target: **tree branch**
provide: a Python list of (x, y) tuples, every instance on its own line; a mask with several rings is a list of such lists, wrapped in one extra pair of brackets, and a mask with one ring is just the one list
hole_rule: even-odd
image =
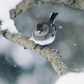
[(35, 0), (24, 0), (16, 6), (16, 8), (11, 10), (10, 13), (12, 19), (16, 18), (16, 16), (23, 12), (29, 7), (35, 4)]
[(84, 10), (84, 0), (23, 0), (21, 3), (16, 6), (16, 8), (11, 10), (10, 13), (12, 19), (16, 18), (16, 16), (20, 14), (20, 13), (24, 11), (29, 7), (36, 4), (37, 2), (36, 1), (49, 2), (49, 1), (54, 2), (60, 4), (66, 4), (71, 6), (71, 7), (79, 9)]
[(21, 35), (23, 34), (16, 33), (18, 34), (13, 34), (7, 31), (3, 31), (3, 29), (1, 32), (5, 38), (11, 41), (23, 46), (25, 48), (30, 49), (42, 56), (44, 57), (49, 61), (50, 61), (54, 69), (59, 76), (60, 76), (68, 72), (68, 70), (65, 64), (64, 65), (60, 59), (60, 54), (59, 53), (54, 51), (51, 49), (47, 47), (46, 47), (41, 50), (40, 51), (40, 46), (39, 46), (35, 49), (33, 49), (36, 44), (32, 41), (29, 40), (29, 37), (25, 36)]

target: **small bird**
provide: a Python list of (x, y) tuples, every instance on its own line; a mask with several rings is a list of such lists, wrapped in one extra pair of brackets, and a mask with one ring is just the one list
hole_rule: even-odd
[(35, 45), (34, 49), (35, 48), (37, 47), (35, 46), (40, 45), (41, 45), (41, 49), (47, 45), (53, 42), (55, 38), (56, 30), (56, 26), (54, 24), (55, 19), (57, 16), (59, 14), (54, 12), (52, 13), (51, 14), (48, 22), (42, 22), (36, 25), (38, 26), (33, 30), (32, 35), (33, 36), (29, 39), (35, 42), (36, 44), (38, 45)]

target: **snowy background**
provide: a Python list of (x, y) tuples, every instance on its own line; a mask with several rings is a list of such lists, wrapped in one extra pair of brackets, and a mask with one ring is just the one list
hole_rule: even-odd
[[(37, 23), (45, 21), (48, 21), (49, 17), (52, 12), (58, 12), (59, 14), (57, 18), (56, 19), (55, 24), (57, 28), (56, 38), (54, 42), (48, 46), (51, 48), (53, 48), (59, 50), (62, 57), (62, 61), (70, 68), (84, 70), (84, 32), (84, 12), (64, 5), (65, 4), (58, 5), (54, 3), (45, 3), (38, 6), (34, 6), (30, 8), (26, 11), (18, 16), (17, 17), (14, 21), (15, 21), (15, 25), (19, 32), (30, 37), (34, 28), (36, 27)], [(57, 75), (49, 62), (41, 56), (32, 51), (27, 49), (25, 51), (23, 47), (19, 45), (9, 41), (2, 36), (0, 32), (0, 84), (54, 84), (57, 79), (59, 78), (58, 75)]]

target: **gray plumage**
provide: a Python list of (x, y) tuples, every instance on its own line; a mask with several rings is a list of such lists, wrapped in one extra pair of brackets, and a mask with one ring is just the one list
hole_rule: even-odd
[(55, 17), (59, 14), (57, 13), (53, 13), (50, 18), (48, 22), (44, 22), (37, 24), (37, 27), (33, 30), (32, 37), (29, 39), (32, 40), (36, 43), (40, 45), (46, 45), (52, 43), (54, 41), (56, 33), (56, 28), (54, 24), (53, 24)]

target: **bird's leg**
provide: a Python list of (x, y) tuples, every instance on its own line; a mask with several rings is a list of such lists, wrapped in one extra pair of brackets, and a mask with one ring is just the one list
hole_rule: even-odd
[(36, 44), (33, 49), (34, 49), (40, 44)]
[(45, 47), (48, 45), (42, 45), (44, 46), (40, 45), (40, 50), (41, 50)]

